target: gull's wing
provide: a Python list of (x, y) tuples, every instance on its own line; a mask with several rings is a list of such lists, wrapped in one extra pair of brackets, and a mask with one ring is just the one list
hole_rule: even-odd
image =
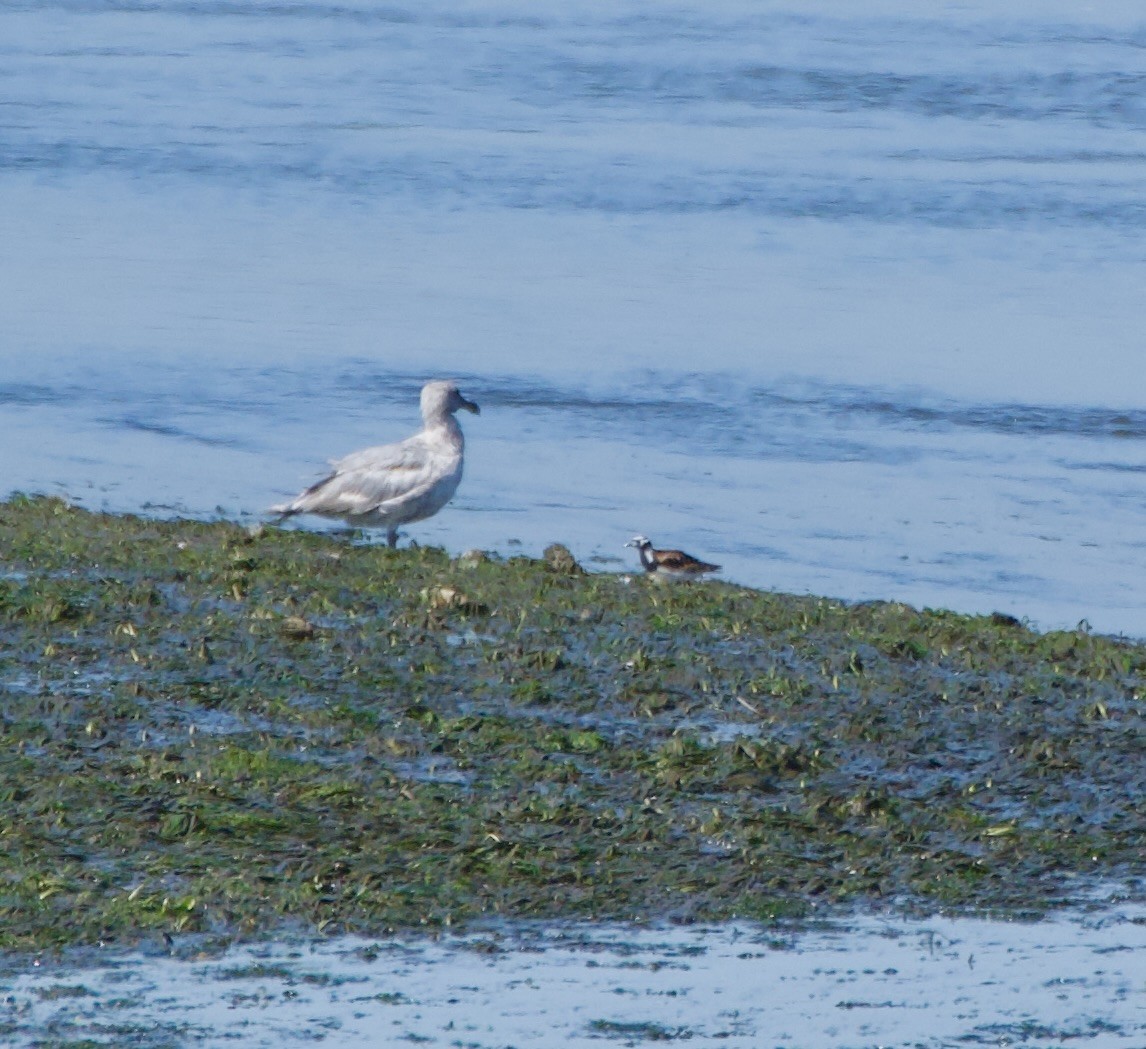
[(427, 443), (421, 433), (399, 443), (362, 449), (332, 463), (333, 473), (304, 491), (289, 506), (291, 513), (316, 513), (332, 515), (359, 515), (383, 509), (387, 503), (416, 495), (419, 491), (437, 480), (441, 473), (442, 455)]
[(418, 433), (400, 442), (370, 447), (353, 452), (340, 459), (330, 461), (335, 475), (360, 471), (413, 470), (422, 469), (431, 455), (431, 451), (427, 446), (424, 433)]

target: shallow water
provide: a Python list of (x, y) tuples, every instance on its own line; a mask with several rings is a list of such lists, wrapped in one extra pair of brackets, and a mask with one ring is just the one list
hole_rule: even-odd
[(1135, 4), (952, 5), (925, 16), (909, 3), (762, 5), (731, 1), (681, 7), (594, 3), (417, 5), (66, 0), (7, 4), (0, 11), (0, 286), (0, 489), (61, 492), (93, 508), (252, 516), (314, 478), (326, 458), (410, 432), (421, 377), (455, 372), (486, 413), (470, 421), (468, 475), (453, 507), (411, 531), (420, 542), (534, 552), (559, 539), (592, 564), (616, 568), (634, 530), (724, 564), (727, 578), (763, 587), (1018, 614), (1044, 627), (1076, 625), (1146, 636), (1139, 586), (1146, 554), (1139, 532), (1146, 421), (1139, 308), (1146, 256), (1140, 170), (1146, 151), (1146, 22)]
[(1012, 1045), (1114, 1047), (1141, 1045), (1146, 1035), (1141, 959), (1146, 946), (1146, 912), (1122, 907), (1034, 924), (971, 919), (870, 917), (832, 920), (809, 932), (783, 932), (738, 925), (637, 930), (614, 927), (506, 928), (497, 933), (439, 940), (325, 940), (234, 948), (212, 959), (177, 959), (151, 955), (117, 955), (78, 965), (46, 961), (0, 970), (0, 1020), (18, 1047), (44, 1036), (129, 1045), (275, 1046), (320, 1042), (324, 1045), (407, 1044), (477, 1047), (540, 1045), (586, 1046), (680, 1040), (696, 1046)]

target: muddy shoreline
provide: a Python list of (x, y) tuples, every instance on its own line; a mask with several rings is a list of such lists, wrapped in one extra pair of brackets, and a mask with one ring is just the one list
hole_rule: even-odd
[(450, 558), (441, 549), (390, 549), (307, 532), (93, 514), (52, 499), (16, 498), (0, 505), (0, 950), (25, 951), (195, 935), (224, 939), (290, 932), (334, 934), (465, 927), (493, 918), (622, 921), (776, 920), (828, 905), (1029, 915), (1081, 900), (1095, 884), (1117, 882), (1140, 900), (1146, 840), (1143, 698), (1146, 645), (1083, 630), (1038, 634), (1013, 619), (755, 591), (722, 583), (664, 589), (618, 574), (584, 574), (569, 558)]

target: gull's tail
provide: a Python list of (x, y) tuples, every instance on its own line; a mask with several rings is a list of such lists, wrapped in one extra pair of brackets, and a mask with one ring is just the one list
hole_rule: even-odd
[(288, 502), (269, 507), (268, 512), (277, 515), (282, 520), (300, 513), (315, 512), (323, 512), (324, 508), (318, 495), (337, 475), (332, 473), (306, 488), (298, 495)]

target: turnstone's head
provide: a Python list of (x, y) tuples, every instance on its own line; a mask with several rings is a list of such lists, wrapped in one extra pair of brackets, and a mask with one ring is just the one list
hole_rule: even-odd
[(638, 534), (632, 537), (629, 541), (624, 544), (627, 547), (634, 547), (640, 549), (648, 547), (651, 547), (651, 541), (643, 535)]

